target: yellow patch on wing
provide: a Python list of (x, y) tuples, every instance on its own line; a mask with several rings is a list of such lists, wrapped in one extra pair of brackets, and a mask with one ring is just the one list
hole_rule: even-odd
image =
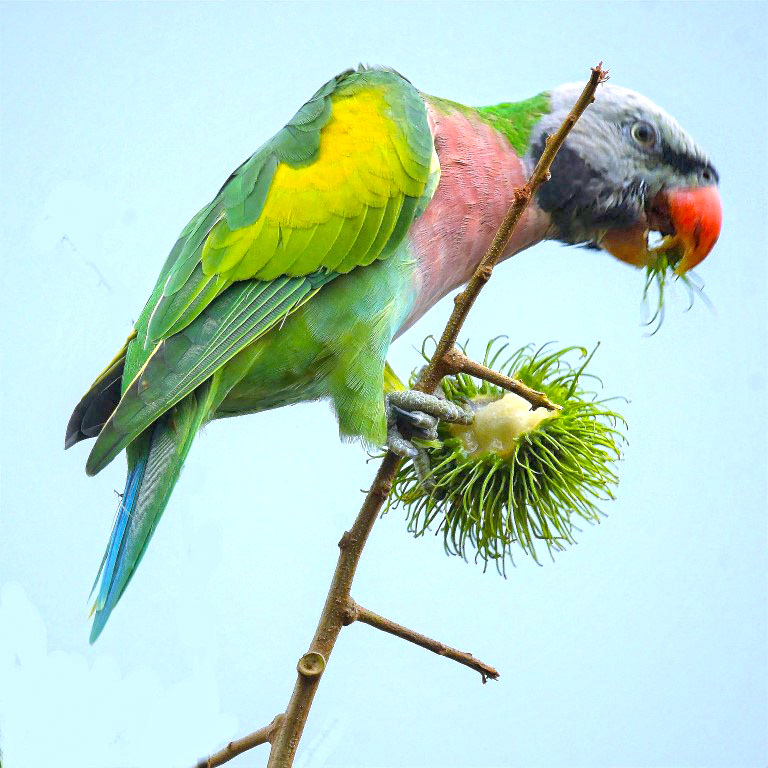
[[(425, 189), (424, 169), (415, 168), (402, 129), (389, 115), (389, 108), (381, 88), (369, 88), (347, 96), (343, 92), (332, 97), (333, 107), (329, 121), (322, 129), (318, 155), (309, 165), (295, 168), (285, 163), (278, 165), (259, 220), (248, 226), (232, 231), (224, 217), (216, 224), (207, 239), (202, 253), (203, 269), (206, 274), (217, 273), (230, 280), (255, 278), (265, 280), (281, 275), (305, 274), (321, 267), (335, 269), (342, 263), (348, 269), (378, 256), (370, 251), (375, 248), (380, 252), (394, 227), (397, 216), (385, 216), (384, 210), (398, 212), (405, 196), (418, 198)], [(389, 230), (377, 237), (383, 221)], [(362, 229), (366, 234), (355, 240)]]
[[(307, 226), (318, 222), (318, 214), (327, 216), (332, 213), (348, 218), (358, 215), (364, 207), (383, 207), (389, 197), (402, 192), (412, 196), (420, 195), (424, 185), (408, 176), (400, 161), (395, 141), (398, 130), (386, 113), (387, 105), (380, 90), (367, 90), (350, 97), (337, 97), (333, 102), (333, 109), (329, 122), (322, 130), (320, 147), (317, 160), (305, 168), (293, 168), (283, 163), (277, 169), (272, 189), (266, 203), (264, 213), (268, 221), (293, 226)], [(318, 193), (322, 193), (322, 210), (318, 210)]]

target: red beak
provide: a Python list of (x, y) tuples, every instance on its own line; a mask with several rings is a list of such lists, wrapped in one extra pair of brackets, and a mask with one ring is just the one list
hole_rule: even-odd
[[(660, 251), (675, 255), (679, 262), (675, 271), (679, 274), (683, 274), (697, 265), (709, 254), (718, 238), (722, 221), (722, 211), (719, 193), (715, 185), (691, 188), (672, 188), (662, 191), (653, 202), (651, 226), (638, 224), (626, 229), (609, 231), (601, 242), (604, 248), (621, 260), (642, 268), (653, 262), (658, 256)], [(661, 221), (664, 230), (672, 230), (673, 235), (664, 239), (661, 245), (653, 249), (648, 248), (647, 237), (649, 228), (653, 228), (653, 219)]]
[(683, 274), (697, 265), (710, 253), (720, 234), (722, 219), (722, 209), (719, 193), (715, 185), (695, 188), (669, 189), (664, 194), (667, 210), (679, 244), (682, 248), (683, 256), (676, 270), (676, 274)]

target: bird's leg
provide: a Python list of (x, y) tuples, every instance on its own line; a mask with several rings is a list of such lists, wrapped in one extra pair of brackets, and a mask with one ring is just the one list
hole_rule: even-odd
[(471, 424), (475, 415), (469, 407), (465, 408), (438, 396), (424, 393), (417, 390), (393, 391), (385, 396), (385, 408), (387, 420), (387, 447), (398, 455), (412, 460), (420, 482), (425, 489), (429, 490), (434, 486), (428, 454), (423, 447), (413, 442), (413, 438), (425, 440), (438, 440), (437, 426), (440, 420), (462, 424)]

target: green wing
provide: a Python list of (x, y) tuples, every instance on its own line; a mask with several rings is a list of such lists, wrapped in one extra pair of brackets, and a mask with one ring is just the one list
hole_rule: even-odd
[(89, 475), (98, 472), (153, 421), (214, 374), (238, 352), (279, 323), (336, 276), (390, 255), (434, 191), (439, 170), (423, 102), (415, 88), (391, 70), (365, 70), (344, 72), (321, 88), (286, 126), (232, 174), (212, 203), (200, 212), (183, 231), (166, 262), (155, 288), (137, 324), (137, 338), (128, 345), (121, 400), (101, 431), (87, 463)]

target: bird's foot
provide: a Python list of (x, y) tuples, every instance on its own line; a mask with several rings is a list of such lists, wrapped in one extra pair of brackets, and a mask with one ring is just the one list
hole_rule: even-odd
[(474, 414), (469, 407), (462, 407), (441, 397), (424, 393), (417, 390), (404, 390), (388, 393), (385, 398), (385, 406), (387, 421), (387, 447), (398, 456), (411, 459), (421, 484), (427, 491), (434, 487), (428, 454), (424, 447), (413, 440), (431, 441), (438, 439), (437, 426), (440, 420), (452, 423), (469, 424), (474, 420)]

